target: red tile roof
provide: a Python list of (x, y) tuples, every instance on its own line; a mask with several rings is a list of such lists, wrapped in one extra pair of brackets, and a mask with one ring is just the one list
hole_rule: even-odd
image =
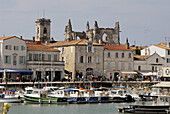
[(122, 50), (133, 51), (130, 49), (126, 49), (125, 46), (121, 45), (104, 45), (104, 49), (111, 50)]
[(19, 37), (14, 36), (10, 36), (8, 37), (0, 37), (0, 40), (4, 40), (16, 37), (17, 38)]
[(58, 49), (54, 49), (48, 46), (44, 45), (39, 42), (34, 42), (36, 43), (28, 43), (27, 45), (27, 49), (30, 50), (37, 50), (50, 51), (60, 51)]
[[(57, 46), (63, 46), (76, 45), (86, 45), (86, 42), (89, 41), (85, 39), (81, 39), (79, 40), (65, 41), (61, 41), (54, 43), (49, 44), (48, 46), (52, 47)], [(93, 45), (103, 45), (98, 43), (97, 43), (93, 43)]]

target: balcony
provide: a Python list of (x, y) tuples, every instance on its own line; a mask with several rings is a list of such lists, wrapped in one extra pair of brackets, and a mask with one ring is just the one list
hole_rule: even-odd
[(27, 61), (27, 65), (47, 65), (60, 66), (64, 66), (64, 61), (49, 61), (45, 60), (47, 61), (43, 60), (45, 61)]

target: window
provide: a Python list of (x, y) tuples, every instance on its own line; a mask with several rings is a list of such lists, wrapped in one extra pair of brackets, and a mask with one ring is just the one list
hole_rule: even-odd
[(14, 46), (14, 50), (19, 50), (19, 46)]
[(51, 61), (51, 54), (48, 54), (48, 61)]
[(43, 33), (44, 36), (47, 36), (47, 30), (48, 29), (44, 28)]
[(58, 61), (58, 56), (56, 55), (54, 55), (54, 61)]
[(96, 63), (99, 63), (99, 56), (96, 56)]
[(117, 62), (115, 62), (115, 67), (117, 71), (119, 68), (119, 63)]
[(154, 66), (152, 66), (152, 71), (154, 71)]
[(42, 61), (46, 60), (45, 59), (45, 54), (42, 54)]
[(32, 54), (30, 52), (29, 57), (29, 61), (32, 61)]
[(38, 61), (38, 54), (33, 54), (33, 59), (34, 61)]
[(83, 58), (84, 60), (83, 56), (80, 56), (80, 63), (83, 63)]
[(11, 56), (7, 55), (5, 55), (4, 58), (4, 64), (11, 64)]
[(160, 62), (159, 61), (157, 57), (156, 59), (156, 63)]
[(66, 57), (66, 63), (68, 63), (68, 57)]
[(17, 64), (16, 59), (16, 55), (14, 55), (13, 58), (13, 65), (16, 65)]
[(62, 48), (62, 54), (64, 54), (64, 48)]
[(122, 53), (122, 58), (124, 58), (124, 53)]
[(23, 46), (21, 46), (21, 50), (25, 50), (25, 47)]
[(138, 70), (141, 70), (141, 66), (138, 66)]
[(128, 63), (128, 70), (131, 70), (132, 68), (132, 67), (131, 63)]
[(129, 53), (129, 58), (131, 58), (131, 53)]
[(168, 55), (170, 55), (170, 50), (168, 50)]
[(88, 46), (88, 52), (92, 52), (92, 47), (90, 46)]
[(64, 61), (64, 57), (62, 57), (62, 61)]
[(39, 54), (39, 59), (41, 62), (42, 58), (42, 56), (41, 58), (42, 54)]
[(117, 51), (115, 57), (118, 58), (118, 53)]
[(111, 63), (109, 62), (108, 61), (108, 66), (106, 67), (110, 68), (111, 67)]
[(20, 56), (20, 64), (23, 64), (24, 62), (24, 56)]
[(19, 56), (19, 64), (25, 64), (26, 62), (26, 57), (24, 56)]
[(92, 57), (90, 56), (88, 56), (88, 63), (91, 63), (92, 61)]
[(6, 45), (5, 48), (7, 50), (12, 50), (12, 46), (10, 45)]
[(167, 63), (170, 63), (170, 58), (167, 58)]
[(125, 65), (123, 61), (121, 64), (121, 70), (125, 70)]
[(110, 52), (108, 52), (108, 57), (112, 57), (110, 55)]

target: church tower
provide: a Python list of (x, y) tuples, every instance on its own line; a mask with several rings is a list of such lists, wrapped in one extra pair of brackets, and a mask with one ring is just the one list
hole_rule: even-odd
[(38, 19), (34, 22), (36, 22), (36, 36), (35, 41), (39, 41), (43, 43), (49, 43), (50, 41), (50, 23), (51, 23), (50, 19), (49, 19), (41, 18), (43, 19)]

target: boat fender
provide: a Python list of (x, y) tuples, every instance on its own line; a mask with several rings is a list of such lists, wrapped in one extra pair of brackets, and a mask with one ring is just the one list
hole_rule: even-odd
[(39, 99), (39, 103), (41, 103), (41, 99)]
[(48, 103), (50, 104), (51, 102), (49, 99)]

